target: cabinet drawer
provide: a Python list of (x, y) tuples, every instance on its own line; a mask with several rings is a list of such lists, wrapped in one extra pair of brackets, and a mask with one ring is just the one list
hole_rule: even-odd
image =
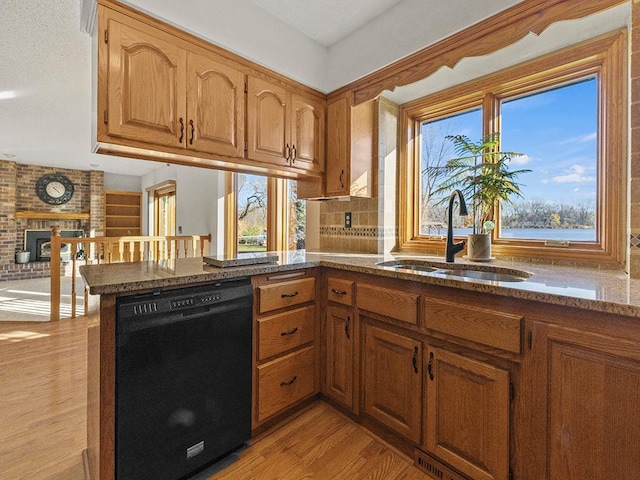
[(521, 353), (521, 330), (522, 316), (494, 311), (457, 303), (427, 298), (425, 302), (425, 313), (424, 317), (425, 327), (431, 329), (467, 340), (515, 353)]
[(258, 287), (259, 295), (259, 313), (263, 313), (274, 310), (301, 304), (315, 299), (315, 278), (302, 278), (304, 279), (294, 280), (265, 285)]
[(315, 310), (314, 306), (309, 306), (258, 319), (257, 323), (258, 341), (258, 360), (262, 360), (313, 341), (315, 334), (314, 323)]
[(356, 303), (358, 308), (383, 315), (388, 317), (412, 324), (417, 324), (418, 302), (419, 295), (415, 294), (407, 293), (392, 289), (384, 288), (376, 286), (363, 284), (356, 284)]
[(258, 367), (257, 420), (261, 422), (302, 399), (316, 393), (314, 369), (314, 361), (315, 355), (313, 346), (311, 346), (264, 364)]
[(353, 306), (353, 281), (352, 281), (329, 277), (327, 280), (327, 300), (349, 306)]

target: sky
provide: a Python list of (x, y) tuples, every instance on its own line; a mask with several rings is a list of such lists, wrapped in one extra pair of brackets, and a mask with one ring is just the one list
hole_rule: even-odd
[[(536, 200), (570, 204), (594, 204), (596, 195), (597, 159), (597, 82), (595, 78), (532, 95), (504, 101), (502, 105), (501, 132), (501, 151), (513, 151), (523, 153), (522, 157), (516, 157), (511, 161), (512, 169), (529, 169), (533, 171), (519, 176), (519, 182), (523, 184), (522, 193), (525, 200)], [(481, 111), (477, 110), (443, 120), (448, 124), (444, 129), (450, 134), (465, 134), (474, 142), (481, 138)]]

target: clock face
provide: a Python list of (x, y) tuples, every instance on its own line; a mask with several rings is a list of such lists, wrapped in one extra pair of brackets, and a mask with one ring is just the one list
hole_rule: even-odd
[(39, 198), (45, 202), (52, 205), (60, 205), (68, 202), (72, 197), (74, 192), (74, 188), (73, 184), (66, 176), (58, 174), (48, 174), (41, 177), (36, 184), (36, 192)]

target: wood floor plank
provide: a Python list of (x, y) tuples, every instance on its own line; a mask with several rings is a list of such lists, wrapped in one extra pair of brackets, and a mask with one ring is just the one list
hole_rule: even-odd
[(430, 478), (413, 466), (412, 462), (361, 426), (357, 424), (323, 402), (318, 402), (297, 418), (261, 438), (241, 454), (238, 462), (225, 470), (209, 478), (208, 480), (242, 480), (257, 478), (261, 480), (302, 480), (307, 479), (324, 480), (430, 480)]
[[(52, 323), (0, 323), (0, 480), (85, 480), (81, 453), (86, 447), (86, 375), (87, 319), (80, 318)], [(414, 467), (411, 461), (364, 428), (320, 400), (300, 414), (258, 437), (251, 446), (240, 454), (240, 460), (209, 479), (211, 480), (430, 480)]]
[(42, 479), (51, 480), (84, 480), (84, 471), (82, 463), (82, 452), (86, 447), (86, 318), (80, 317), (75, 319), (52, 323), (1, 322), (0, 329), (0, 476), (3, 480)]

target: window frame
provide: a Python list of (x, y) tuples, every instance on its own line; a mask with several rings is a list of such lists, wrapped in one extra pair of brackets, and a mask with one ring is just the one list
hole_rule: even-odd
[[(267, 251), (286, 251), (288, 246), (288, 232), (287, 228), (288, 214), (287, 204), (288, 200), (287, 183), (290, 179), (267, 177)], [(225, 205), (225, 230), (224, 251), (227, 256), (237, 256), (237, 181), (238, 173), (227, 172), (225, 182), (226, 186)], [(246, 173), (252, 175), (258, 175), (253, 173)]]
[[(588, 76), (598, 76), (598, 162), (596, 216), (596, 242), (572, 242), (566, 247), (546, 245), (544, 240), (531, 240), (496, 238), (492, 231), (493, 253), (503, 257), (543, 258), (553, 261), (588, 261), (595, 264), (623, 264), (625, 257), (625, 244), (627, 145), (626, 126), (627, 122), (626, 29), (622, 29), (503, 70), (432, 94), (402, 106), (402, 136), (400, 140), (399, 211), (399, 227), (398, 250), (437, 254), (444, 254), (444, 243), (419, 234), (421, 127), (423, 122), (462, 112), (471, 108), (482, 107), (483, 136), (500, 129), (500, 101), (507, 99), (570, 83)], [(496, 211), (499, 219), (499, 205)]]

